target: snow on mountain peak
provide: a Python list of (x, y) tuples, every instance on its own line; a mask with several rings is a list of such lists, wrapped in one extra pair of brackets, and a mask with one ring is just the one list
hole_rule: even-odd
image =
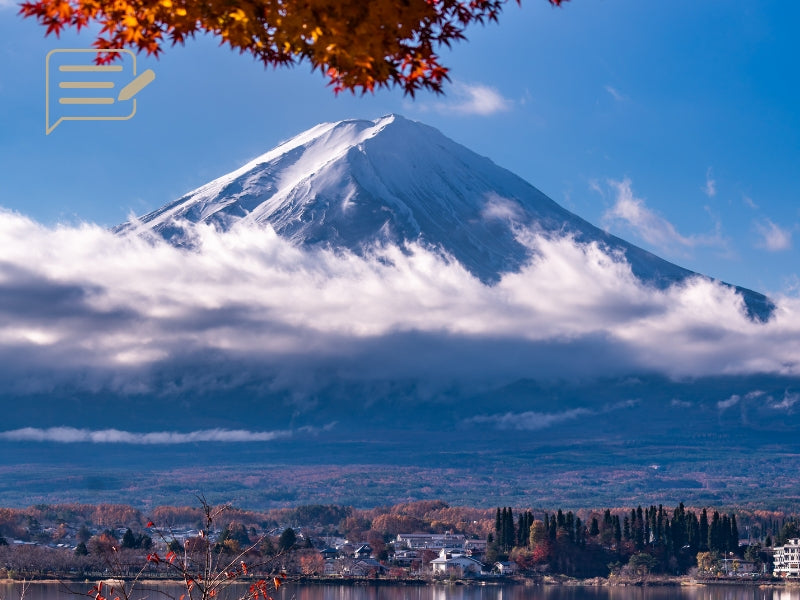
[[(517, 239), (516, 226), (529, 226), (543, 233), (572, 235), (578, 242), (598, 242), (614, 252), (624, 254), (635, 274), (644, 281), (662, 288), (696, 274), (661, 259), (595, 227), (552, 201), (529, 183), (448, 138), (432, 127), (391, 114), (374, 120), (350, 120), (320, 124), (284, 142), (236, 170), (202, 186), (135, 222), (119, 226), (118, 231), (150, 229), (174, 243), (183, 243), (186, 223), (210, 223), (224, 231), (236, 223), (269, 224), (278, 234), (299, 245), (344, 248), (359, 253), (376, 243), (416, 242), (445, 252), (486, 283), (496, 282), (505, 272), (516, 271), (531, 259), (530, 250)], [(764, 317), (770, 313), (772, 304), (762, 295), (742, 289), (750, 313)]]

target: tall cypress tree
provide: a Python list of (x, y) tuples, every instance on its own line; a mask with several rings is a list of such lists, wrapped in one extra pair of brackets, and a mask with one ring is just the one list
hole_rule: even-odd
[(565, 524), (564, 526), (567, 532), (570, 542), (575, 543), (575, 525), (574, 516), (572, 511), (568, 511), (565, 518)]
[(708, 543), (709, 541), (709, 523), (706, 509), (704, 507), (700, 515), (699, 527), (699, 551), (708, 551), (709, 547)]
[(732, 547), (731, 551), (732, 551), (738, 554), (739, 550), (739, 533), (737, 524), (735, 514), (731, 514), (730, 520), (731, 522), (731, 531), (730, 536)]
[(593, 515), (590, 525), (589, 530), (589, 536), (595, 536), (599, 535), (600, 531), (598, 519)]
[(723, 544), (722, 546), (720, 516), (718, 512), (714, 511), (709, 528), (708, 545), (710, 551), (715, 552), (720, 552), (724, 551)]
[(510, 550), (514, 545), (516, 537), (515, 534), (514, 519), (511, 507), (507, 507), (507, 513), (504, 525), (504, 541), (506, 550)]
[(719, 544), (723, 552), (727, 553), (731, 551), (732, 544), (730, 539), (731, 529), (730, 520), (728, 515), (721, 515), (719, 534), (720, 540)]

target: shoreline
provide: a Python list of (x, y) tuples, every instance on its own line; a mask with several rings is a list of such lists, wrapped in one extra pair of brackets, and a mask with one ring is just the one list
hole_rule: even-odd
[[(718, 586), (791, 588), (800, 587), (800, 580), (727, 578), (711, 578), (705, 579), (687, 576), (666, 576), (654, 575), (634, 578), (622, 578), (617, 576), (577, 579), (564, 576), (542, 576), (536, 577), (514, 576), (484, 577), (459, 579), (404, 578), (302, 576), (285, 581), (285, 585), (328, 586), (447, 586), (455, 585), (480, 586), (511, 585), (532, 586), (601, 587), (691, 587)], [(98, 581), (107, 581), (111, 579), (83, 578), (70, 578), (56, 579), (49, 577), (44, 579), (0, 579), (0, 585), (6, 586), (53, 585), (66, 585), (94, 584)], [(137, 587), (172, 585), (182, 585), (184, 581), (177, 579), (145, 579), (137, 581)], [(238, 584), (246, 585), (252, 580), (243, 578)]]

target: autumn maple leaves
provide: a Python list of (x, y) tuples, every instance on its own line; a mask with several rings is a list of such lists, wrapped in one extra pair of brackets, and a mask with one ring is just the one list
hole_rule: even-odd
[[(496, 21), (507, 0), (369, 0), (181, 0), (24, 0), (19, 14), (37, 19), (46, 29), (46, 34), (59, 34), (63, 28), (73, 27), (79, 30), (93, 22), (101, 27), (93, 45), (99, 49), (129, 48), (155, 55), (160, 53), (165, 42), (180, 43), (200, 32), (210, 33), (242, 53), (249, 53), (268, 66), (287, 66), (306, 61), (326, 75), (336, 94), (343, 90), (367, 92), (379, 87), (398, 86), (411, 95), (420, 90), (442, 91), (448, 72), (437, 54), (437, 48), (465, 38), (464, 31), (469, 24)], [(102, 53), (99, 60), (113, 59), (114, 53)], [(546, 0), (553, 5), (561, 5), (565, 0)]]

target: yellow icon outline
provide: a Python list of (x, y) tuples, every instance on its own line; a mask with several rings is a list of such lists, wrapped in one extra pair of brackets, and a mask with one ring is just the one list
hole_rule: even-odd
[[(148, 69), (141, 74), (137, 75), (137, 67), (136, 56), (132, 51), (124, 49), (52, 49), (46, 56), (46, 95), (45, 99), (46, 135), (50, 134), (62, 121), (122, 121), (131, 119), (136, 113), (137, 105), (135, 95), (156, 78), (152, 70)], [(133, 74), (135, 78), (122, 89), (116, 97), (91, 97), (71, 96), (59, 98), (58, 103), (62, 105), (109, 105), (119, 101), (132, 100), (132, 109), (129, 115), (121, 116), (61, 116), (51, 127), (50, 122), (50, 60), (52, 55), (59, 53), (104, 53), (102, 52), (125, 53), (131, 57)], [(81, 73), (79, 72), (102, 73), (122, 72), (124, 67), (117, 65), (60, 65), (57, 69), (61, 72)], [(66, 90), (75, 90), (78, 94), (81, 89), (106, 90), (114, 90), (115, 82), (79, 81), (59, 82), (59, 89)]]

